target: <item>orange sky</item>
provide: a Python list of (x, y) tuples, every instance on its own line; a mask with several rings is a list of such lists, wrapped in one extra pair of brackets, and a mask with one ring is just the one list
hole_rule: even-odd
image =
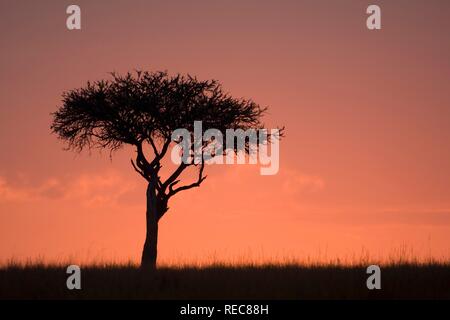
[[(195, 74), (202, 79), (216, 78), (236, 97), (249, 97), (270, 108), (267, 125), (286, 125), (286, 137), (281, 144), (281, 167), (277, 176), (260, 176), (256, 166), (208, 166), (208, 178), (200, 188), (177, 194), (160, 224), (159, 254), (161, 262), (172, 263), (282, 259), (360, 258), (362, 252), (387, 259), (404, 247), (421, 257), (450, 258), (450, 59), (450, 1), (85, 1), (45, 1), (33, 2), (20, 0), (0, 2), (1, 60), (0, 91), (0, 261), (41, 257), (49, 260), (94, 261), (139, 261), (145, 234), (145, 183), (130, 167), (131, 149), (123, 149), (109, 158), (109, 152), (76, 155), (62, 150), (63, 146), (50, 132), (51, 114), (60, 103), (62, 92), (108, 76), (109, 71), (125, 72), (136, 68)], [(382, 31), (369, 31), (365, 26), (365, 8), (374, 2), (382, 8)], [(74, 2), (81, 6), (82, 13), (82, 31), (67, 31), (65, 8)]]

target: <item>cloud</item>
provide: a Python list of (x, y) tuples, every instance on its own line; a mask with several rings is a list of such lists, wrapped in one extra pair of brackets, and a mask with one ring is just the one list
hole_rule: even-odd
[(325, 181), (320, 177), (306, 174), (293, 170), (287, 169), (282, 172), (283, 185), (282, 185), (283, 191), (289, 194), (293, 194), (299, 192), (317, 192), (325, 188)]
[(107, 173), (94, 175), (94, 176), (85, 174), (78, 177), (69, 187), (69, 191), (66, 195), (66, 198), (73, 199), (84, 199), (86, 205), (105, 205), (119, 202), (119, 199), (125, 194), (138, 190), (137, 183), (121, 175), (115, 171), (110, 171)]
[(6, 180), (6, 179), (0, 176), (0, 201), (13, 201), (22, 199), (26, 197), (27, 193), (26, 191), (18, 188), (14, 188), (9, 185)]
[(137, 193), (139, 186), (135, 181), (124, 176), (117, 172), (112, 170), (106, 172), (91, 174), (84, 173), (76, 176), (61, 178), (51, 177), (36, 185), (11, 185), (5, 178), (0, 176), (0, 202), (25, 202), (41, 200), (66, 201), (76, 201), (88, 206), (102, 206), (110, 204), (125, 203), (129, 205), (133, 203), (132, 199), (128, 199), (124, 201), (123, 197), (132, 198), (133, 194)]

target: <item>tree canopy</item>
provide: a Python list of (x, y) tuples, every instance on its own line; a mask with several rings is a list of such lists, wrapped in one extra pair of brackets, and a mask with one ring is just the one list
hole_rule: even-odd
[(114, 150), (119, 148), (124, 144), (139, 145), (147, 141), (151, 145), (170, 140), (172, 131), (179, 128), (193, 130), (194, 120), (202, 120), (204, 130), (215, 128), (224, 131), (229, 128), (237, 129), (262, 128), (261, 117), (267, 110), (251, 100), (234, 98), (223, 90), (221, 85), (215, 80), (200, 81), (196, 77), (179, 75), (170, 76), (165, 72), (139, 72), (129, 73), (123, 76), (112, 73), (112, 80), (104, 80), (93, 82), (88, 82), (86, 87), (68, 91), (63, 94), (63, 105), (54, 114), (52, 129), (61, 139), (66, 140), (71, 148), (79, 151), (86, 147), (99, 147)]
[[(221, 85), (215, 80), (203, 81), (189, 75), (178, 75), (171, 76), (166, 72), (147, 72), (138, 71), (122, 75), (112, 73), (112, 79), (90, 82), (84, 87), (68, 91), (63, 94), (62, 105), (53, 115), (52, 131), (61, 139), (67, 142), (69, 149), (80, 151), (86, 148), (104, 148), (114, 151), (126, 144), (136, 147), (137, 157), (132, 163), (135, 170), (149, 182), (155, 182), (156, 195), (166, 209), (167, 199), (180, 191), (198, 186), (207, 177), (203, 175), (204, 163), (199, 164), (194, 163), (188, 164), (182, 163), (164, 182), (158, 174), (162, 160), (170, 145), (172, 132), (180, 127), (193, 132), (194, 121), (202, 121), (203, 131), (212, 128), (224, 131), (228, 129), (259, 129), (264, 127), (260, 117), (268, 110), (249, 99), (235, 98), (223, 90)], [(183, 186), (175, 187), (179, 182), (178, 178), (183, 170), (192, 165), (199, 167), (198, 179), (194, 183)], [(153, 159), (144, 154), (143, 147), (146, 143), (153, 149)]]

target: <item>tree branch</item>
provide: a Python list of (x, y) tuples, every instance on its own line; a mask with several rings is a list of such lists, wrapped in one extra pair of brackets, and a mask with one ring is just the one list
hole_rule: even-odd
[(137, 157), (136, 162), (140, 169), (141, 168), (144, 172), (147, 170), (151, 169), (152, 167), (151, 165), (146, 158), (143, 151), (142, 141), (141, 141), (136, 144), (137, 152)]
[(135, 171), (137, 172), (145, 179), (149, 182), (150, 182), (150, 178), (146, 176), (142, 170), (138, 169), (133, 160), (131, 158), (130, 160), (132, 165)]
[(151, 146), (155, 155), (155, 157), (160, 157), (160, 153), (159, 153), (157, 148), (152, 138), (150, 136), (148, 139)]
[(160, 163), (161, 160), (165, 155), (171, 142), (171, 140), (170, 138), (166, 139), (164, 143), (160, 152), (158, 152), (157, 148), (152, 138), (150, 138), (148, 139), (154, 151), (155, 155), (155, 157), (150, 164), (151, 167), (157, 167), (158, 171), (161, 166)]
[[(163, 192), (162, 189), (162, 184), (158, 175), (158, 172), (161, 167), (160, 162), (159, 164), (160, 159), (156, 155), (150, 164), (145, 156), (143, 151), (142, 142), (140, 142), (136, 144), (137, 150), (137, 156), (136, 160), (137, 168), (132, 160), (132, 164), (136, 171), (142, 176), (150, 183), (152, 179), (156, 180), (155, 187), (159, 193)], [(139, 166), (140, 170), (137, 169)]]
[(177, 180), (171, 184), (169, 188), (169, 192), (167, 196), (169, 198), (181, 191), (190, 189), (195, 187), (199, 187), (202, 182), (207, 178), (207, 176), (203, 176), (203, 174), (205, 162), (203, 158), (203, 153), (202, 156), (202, 162), (200, 166), (199, 173), (197, 181), (188, 185), (183, 186), (173, 190), (173, 186), (179, 182), (179, 180)]
[(175, 181), (184, 170), (184, 169), (188, 167), (189, 165), (182, 162), (178, 167), (167, 179), (162, 185), (163, 192), (165, 190), (166, 190), (167, 187)]

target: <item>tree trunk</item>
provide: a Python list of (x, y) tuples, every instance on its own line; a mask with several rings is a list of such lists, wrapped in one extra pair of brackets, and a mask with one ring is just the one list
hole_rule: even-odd
[(156, 269), (157, 251), (158, 227), (158, 218), (156, 194), (156, 189), (151, 183), (148, 185), (146, 197), (147, 195), (146, 222), (146, 237), (143, 249), (141, 263), (141, 268), (152, 269)]

